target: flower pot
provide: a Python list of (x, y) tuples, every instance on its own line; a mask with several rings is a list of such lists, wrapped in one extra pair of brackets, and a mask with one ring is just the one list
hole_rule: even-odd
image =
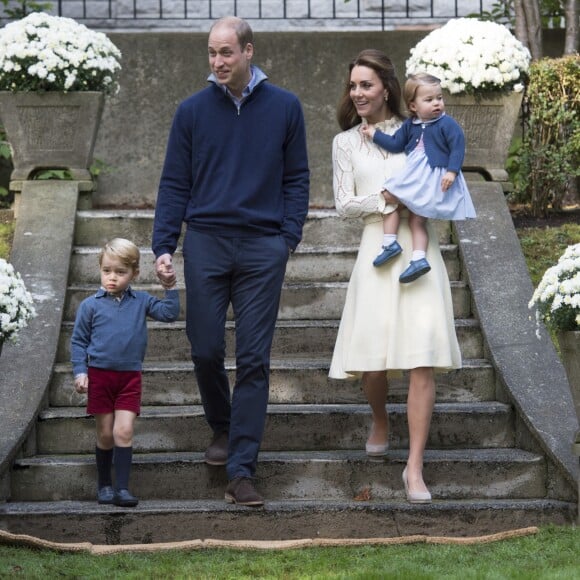
[(464, 130), (466, 141), (466, 153), (463, 167), (464, 171), (472, 170), (485, 172), (494, 181), (507, 181), (508, 177), (505, 167), (509, 149), (518, 118), (523, 96), (523, 92), (513, 92), (509, 93), (492, 93), (485, 96), (445, 94), (444, 99), (447, 113), (458, 121)]
[[(560, 348), (562, 361), (565, 368), (573, 399), (578, 420), (580, 424), (580, 331), (565, 331), (557, 333), (557, 338)], [(580, 429), (576, 432), (575, 441), (575, 445), (580, 445)]]
[(0, 117), (13, 150), (13, 170), (11, 176), (12, 181), (29, 179), (35, 171), (43, 169), (68, 169), (74, 180), (90, 180), (91, 176), (89, 170), (104, 103), (104, 95), (100, 92), (72, 92), (68, 93), (56, 92), (2, 92), (0, 94)]

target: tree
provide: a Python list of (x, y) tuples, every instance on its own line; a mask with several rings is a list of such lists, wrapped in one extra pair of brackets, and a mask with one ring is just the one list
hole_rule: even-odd
[(577, 4), (577, 0), (566, 0), (565, 5), (565, 17), (566, 29), (565, 40), (564, 55), (575, 54), (578, 50), (578, 23)]
[(542, 28), (552, 27), (561, 28), (562, 19), (565, 23), (565, 42), (563, 54), (567, 55), (577, 53), (579, 44), (578, 15), (578, 0), (497, 0), (490, 11), (484, 11), (480, 17), (504, 23), (513, 28), (515, 36), (530, 50), (533, 60), (538, 60), (543, 56), (542, 39)]
[(538, 60), (543, 57), (542, 42), (542, 24), (540, 14), (540, 8), (538, 0), (514, 0), (515, 24), (515, 35), (530, 51), (533, 60)]

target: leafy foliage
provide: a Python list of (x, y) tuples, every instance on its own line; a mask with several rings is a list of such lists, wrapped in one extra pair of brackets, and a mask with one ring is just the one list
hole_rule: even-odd
[(522, 143), (511, 159), (509, 169), (515, 188), (513, 197), (519, 201), (531, 204), (532, 213), (537, 216), (546, 216), (550, 207), (556, 210), (561, 209), (563, 200), (574, 180), (580, 176), (580, 166), (578, 162), (580, 155), (580, 55), (571, 55), (556, 59), (543, 59), (531, 64), (528, 90), (524, 102), (526, 121)]
[(3, 13), (10, 18), (15, 19), (21, 19), (33, 12), (49, 11), (52, 7), (52, 3), (48, 2), (36, 2), (32, 0), (0, 0), (4, 7)]
[[(477, 19), (502, 23), (511, 28), (515, 27), (515, 17), (514, 0), (498, 0), (491, 5), (490, 10), (485, 10), (480, 13), (469, 14), (469, 17), (479, 18)], [(560, 0), (540, 0), (539, 5), (542, 24), (542, 28), (557, 28), (561, 27), (565, 12), (564, 2)]]

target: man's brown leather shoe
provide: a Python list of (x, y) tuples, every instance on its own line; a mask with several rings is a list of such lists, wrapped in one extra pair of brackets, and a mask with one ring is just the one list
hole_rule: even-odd
[(218, 434), (215, 434), (205, 453), (204, 459), (207, 464), (215, 466), (221, 466), (227, 464), (228, 450), (228, 432), (222, 432)]
[(229, 503), (234, 503), (239, 505), (256, 507), (264, 505), (264, 499), (256, 490), (251, 479), (247, 477), (239, 477), (230, 481), (225, 492), (225, 500)]

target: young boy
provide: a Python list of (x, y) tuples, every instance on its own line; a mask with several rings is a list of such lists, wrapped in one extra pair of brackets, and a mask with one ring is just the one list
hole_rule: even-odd
[[(159, 299), (145, 292), (133, 290), (129, 285), (139, 274), (139, 249), (127, 239), (115, 238), (106, 244), (99, 255), (101, 289), (86, 299), (79, 305), (71, 341), (71, 352), (75, 390), (80, 393), (88, 393), (87, 413), (96, 417), (96, 461), (98, 477), (97, 500), (99, 504), (112, 504), (124, 507), (135, 507), (139, 501), (128, 489), (131, 465), (134, 422), (140, 412), (141, 394), (141, 371), (147, 345), (146, 316), (159, 321), (172, 322), (176, 320), (180, 309), (178, 292), (175, 287), (165, 288), (165, 299)], [(111, 472), (113, 464), (117, 483), (113, 490)]]

